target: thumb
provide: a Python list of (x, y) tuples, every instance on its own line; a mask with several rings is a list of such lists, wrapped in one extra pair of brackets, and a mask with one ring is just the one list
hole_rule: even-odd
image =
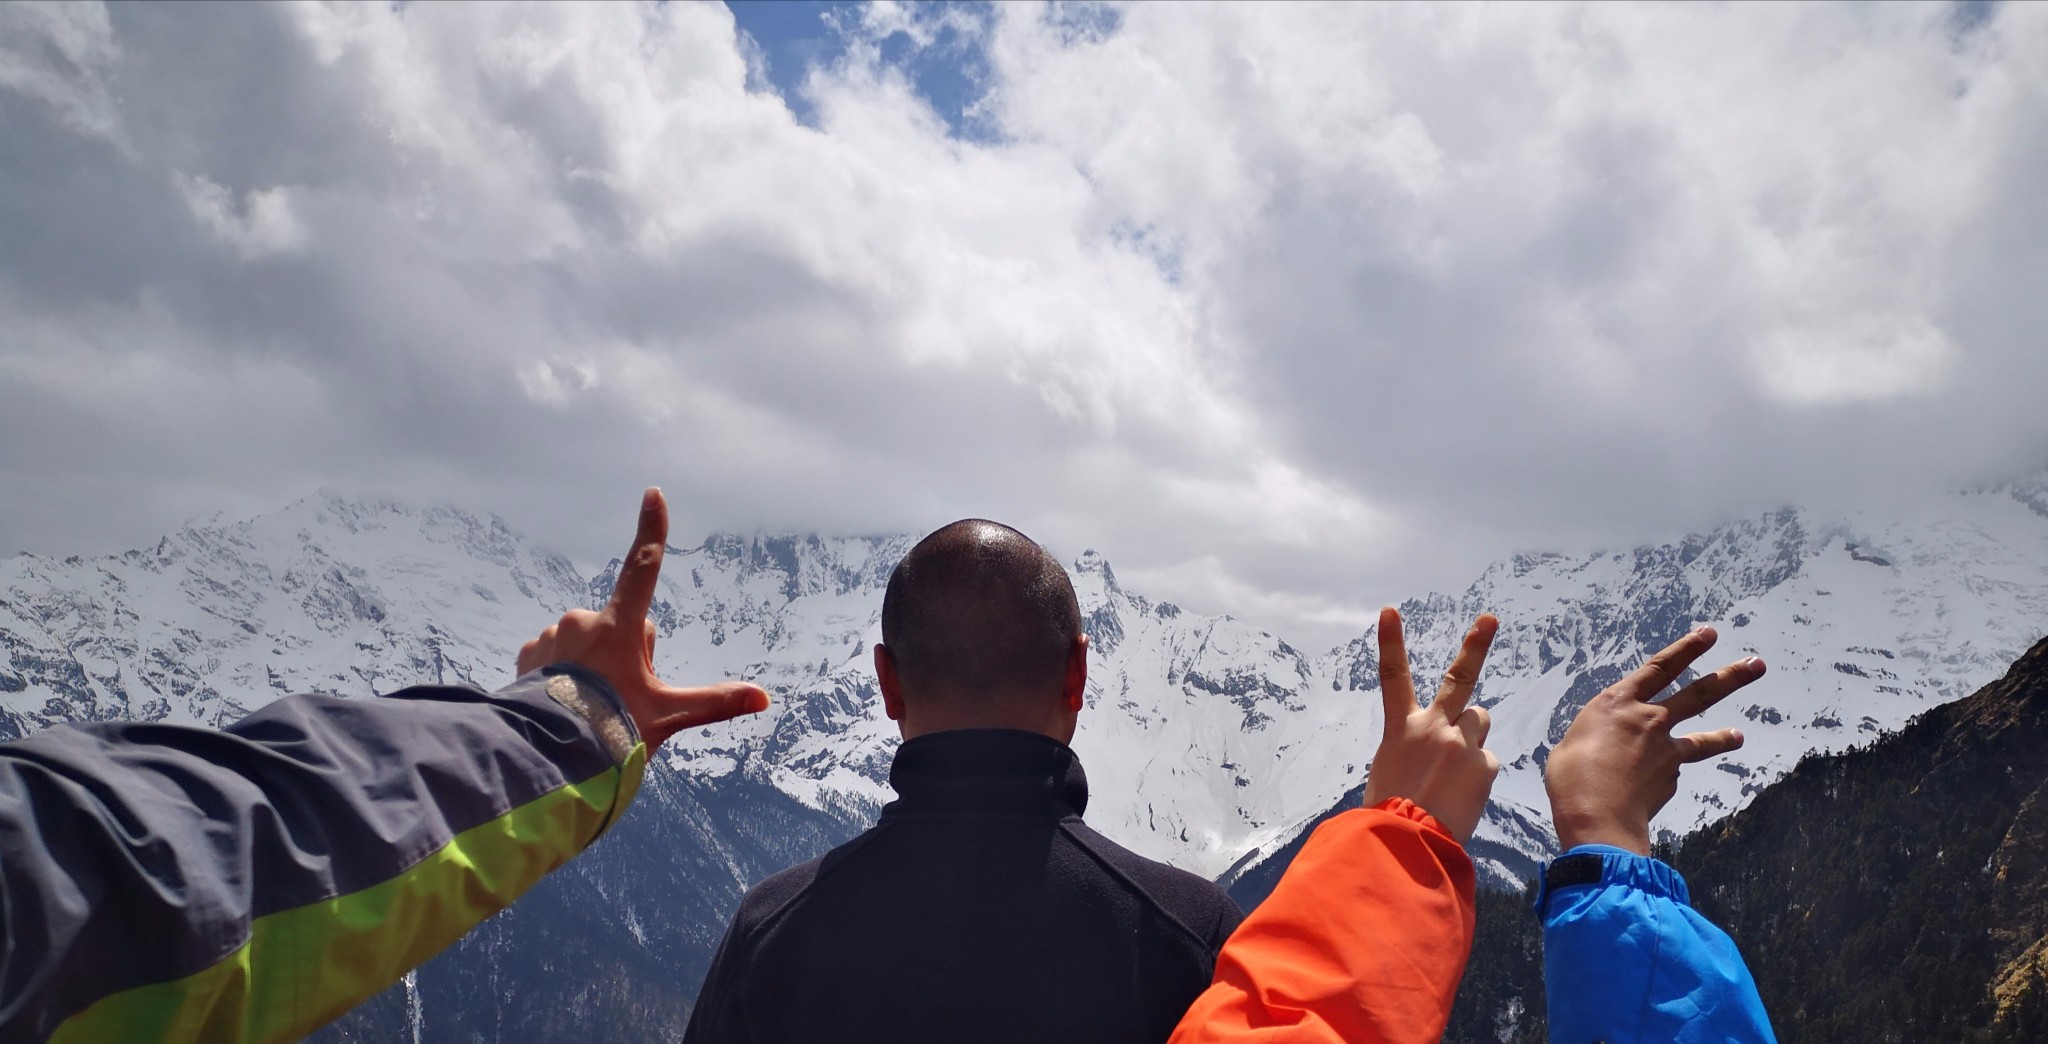
[(751, 682), (727, 681), (700, 687), (675, 687), (661, 686), (656, 689), (654, 702), (656, 726), (663, 740), (677, 731), (731, 719), (765, 710), (771, 702), (765, 690)]
[(1738, 729), (1728, 728), (1709, 732), (1693, 733), (1675, 738), (1673, 742), (1677, 745), (1681, 761), (1685, 763), (1694, 763), (1739, 749), (1743, 745), (1744, 737)]

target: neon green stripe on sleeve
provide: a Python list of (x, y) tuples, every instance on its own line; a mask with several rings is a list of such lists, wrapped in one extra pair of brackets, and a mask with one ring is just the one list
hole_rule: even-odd
[(637, 743), (622, 765), (583, 782), (566, 785), (461, 834), (399, 876), (354, 893), (264, 916), (253, 923), (248, 941), (214, 965), (183, 979), (140, 987), (106, 997), (58, 1026), (52, 1042), (168, 1041), (249, 1042), (295, 1040), (353, 1008), (451, 944), (579, 852), (627, 806), (643, 778), (647, 749)]

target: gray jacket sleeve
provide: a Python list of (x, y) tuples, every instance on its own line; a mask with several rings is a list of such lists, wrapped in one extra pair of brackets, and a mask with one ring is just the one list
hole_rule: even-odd
[(421, 686), (374, 699), (287, 696), (224, 730), (135, 722), (64, 725), (0, 747), (0, 1040), (294, 1040), (384, 988), (505, 905), (596, 838), (628, 804), (639, 782), (646, 752), (616, 696), (601, 677), (563, 665), (533, 672), (495, 694), (459, 686)]

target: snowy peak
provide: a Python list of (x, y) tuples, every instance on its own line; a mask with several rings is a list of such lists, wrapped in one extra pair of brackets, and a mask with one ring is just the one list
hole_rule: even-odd
[(124, 717), (219, 724), (288, 691), (373, 692), (423, 678), (473, 679), (494, 684), (509, 676), (512, 654), (540, 620), (580, 603), (582, 580), (562, 557), (529, 549), (502, 521), (446, 508), (415, 510), (389, 501), (353, 500), (324, 492), (245, 523), (189, 526), (147, 549), (89, 559), (20, 555), (0, 565), (0, 728), (20, 734), (60, 720)]
[(2009, 498), (2035, 514), (2048, 518), (2048, 467), (2021, 477), (1985, 484), (1958, 491), (1960, 495), (1999, 498)]
[(1083, 578), (1099, 578), (1102, 585), (1109, 589), (1117, 589), (1117, 583), (1113, 572), (1107, 559), (1093, 548), (1086, 549), (1073, 563), (1071, 574), (1077, 581)]
[(864, 537), (828, 539), (806, 534), (755, 535), (751, 538), (719, 533), (707, 539), (699, 548), (683, 553), (685, 560), (698, 555), (722, 572), (744, 575), (769, 573), (782, 579), (785, 596), (791, 599), (811, 595), (841, 596), (857, 591), (884, 588), (890, 573), (913, 541), (905, 536)]
[[(739, 630), (780, 613), (782, 608), (802, 598), (840, 598), (884, 590), (890, 572), (915, 540), (907, 535), (829, 538), (806, 534), (753, 534), (714, 533), (695, 549), (666, 548), (662, 573), (664, 590), (673, 594), (658, 601), (653, 612), (660, 636), (668, 637), (681, 623), (678, 606), (692, 606), (696, 620), (712, 624), (704, 615), (715, 607), (739, 609)], [(610, 599), (622, 561), (614, 557), (589, 583), (589, 602), (595, 608)]]
[(1092, 654), (1099, 657), (1113, 654), (1127, 635), (1127, 619), (1153, 613), (1153, 606), (1143, 598), (1130, 595), (1120, 587), (1107, 559), (1090, 547), (1075, 560), (1069, 573), (1083, 618), (1083, 631), (1089, 637)]

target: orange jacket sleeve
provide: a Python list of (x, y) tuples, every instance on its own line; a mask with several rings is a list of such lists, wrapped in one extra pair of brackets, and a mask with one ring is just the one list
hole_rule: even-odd
[(1329, 820), (1313, 833), (1271, 894), (1239, 927), (1221, 950), (1213, 983), (1194, 1003), (1171, 1037), (1171, 1044), (1222, 1042), (1439, 1042), (1472, 945), (1474, 926), (1474, 868), (1469, 856), (1435, 819), (1406, 799), (1393, 799), (1371, 809), (1352, 810)]

